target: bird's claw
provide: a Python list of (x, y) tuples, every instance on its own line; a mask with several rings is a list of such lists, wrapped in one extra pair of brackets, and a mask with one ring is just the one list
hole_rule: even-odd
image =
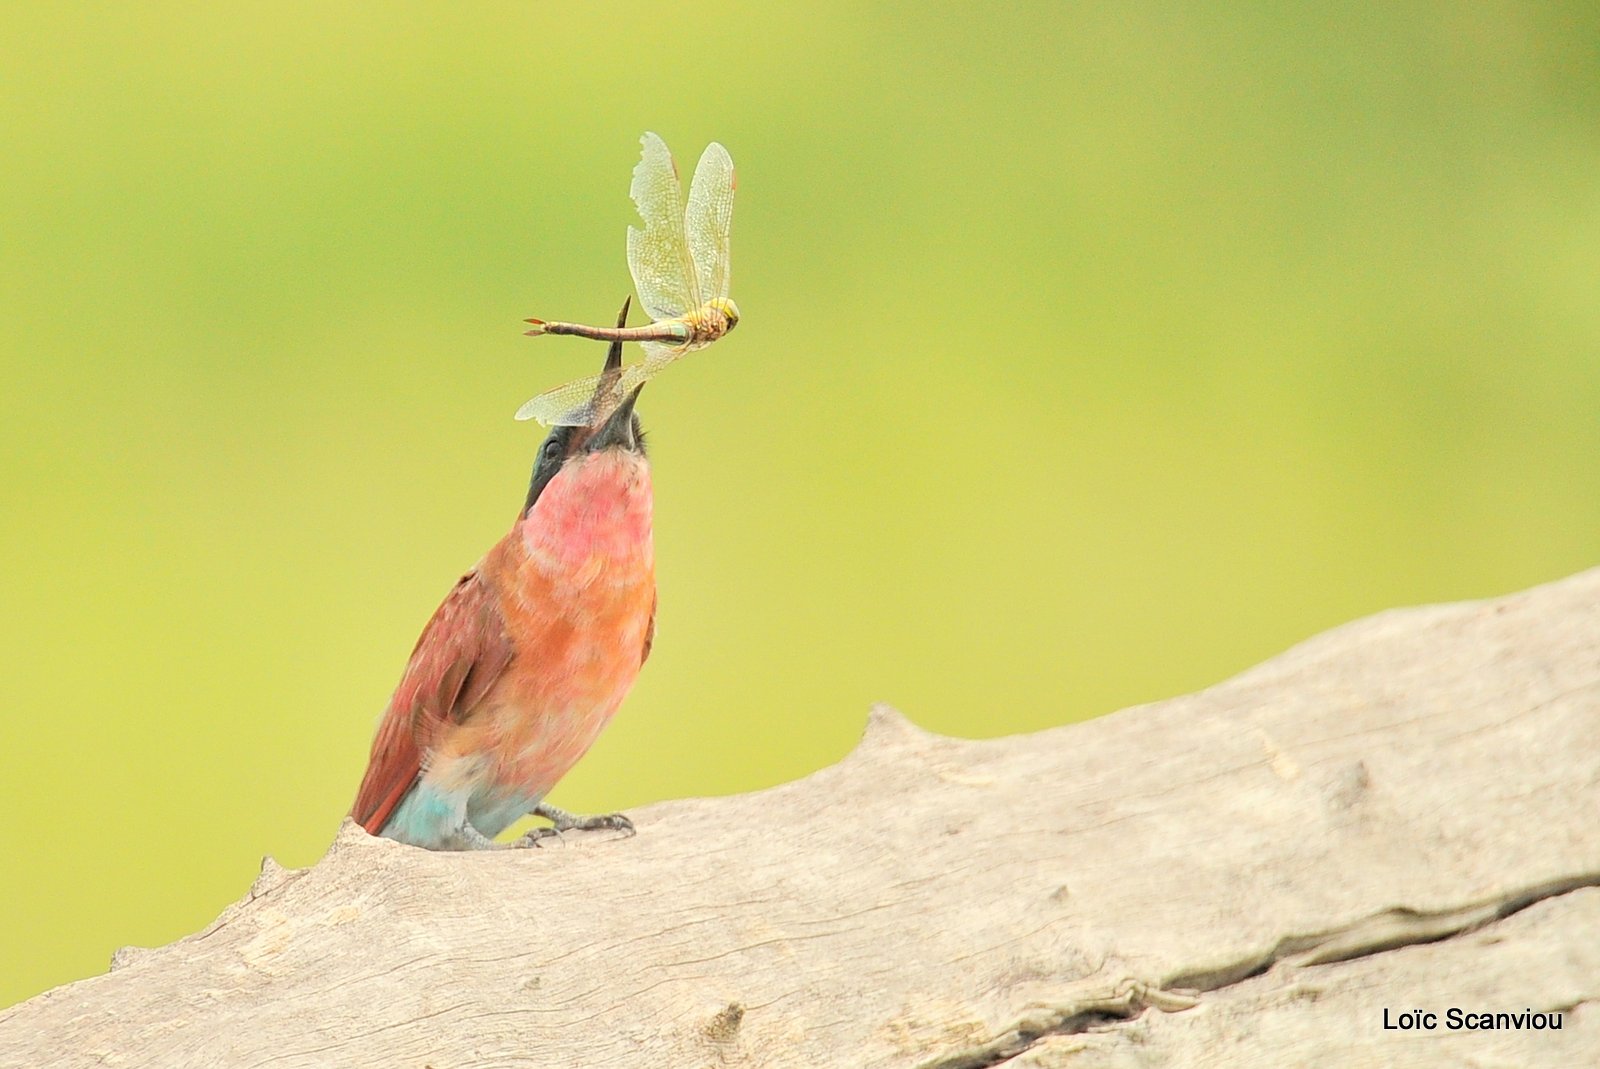
[(636, 834), (636, 830), (631, 820), (622, 813), (570, 817), (566, 820), (555, 822), (554, 830), (558, 833), (574, 830), (616, 830), (625, 832), (630, 836)]
[(551, 838), (562, 840), (563, 836), (561, 829), (550, 827), (534, 828), (513, 842), (514, 847), (525, 848), (531, 847), (542, 848), (543, 840)]
[(623, 831), (630, 836), (637, 833), (633, 823), (625, 814), (618, 813), (595, 815), (577, 815), (550, 805), (540, 804), (531, 811), (533, 815), (543, 817), (551, 822), (552, 827), (535, 829), (523, 837), (529, 841), (527, 845), (536, 845), (539, 840), (553, 836), (558, 837), (566, 831), (613, 830)]

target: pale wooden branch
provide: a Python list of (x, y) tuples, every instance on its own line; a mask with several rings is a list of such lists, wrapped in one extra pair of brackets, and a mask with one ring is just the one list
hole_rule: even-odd
[[(0, 1014), (0, 1064), (26, 1066), (600, 1066), (955, 1067), (1590, 1065), (1600, 1045), (1600, 570), (1498, 601), (1392, 612), (1337, 629), (1209, 691), (1030, 736), (973, 742), (933, 736), (879, 706), (857, 751), (806, 779), (746, 796), (667, 803), (635, 812), (636, 838), (569, 835), (563, 847), (485, 854), (431, 854), (345, 829), (318, 866), (290, 873), (268, 859), (252, 891), (204, 931), (157, 950), (121, 953), (112, 973), (63, 987)], [(1448, 1032), (1449, 1010), (1561, 1012), (1560, 1031)], [(1440, 1013), (1435, 1032), (1385, 1031), (1384, 1010)]]

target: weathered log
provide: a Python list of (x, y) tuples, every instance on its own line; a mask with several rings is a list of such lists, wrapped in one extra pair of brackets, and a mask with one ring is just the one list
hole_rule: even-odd
[[(120, 953), (112, 973), (59, 988), (0, 1014), (0, 1064), (35, 1066), (771, 1066), (1007, 1066), (1600, 1065), (1600, 570), (1497, 601), (1389, 612), (1336, 630), (1205, 692), (1030, 736), (971, 742), (926, 734), (885, 706), (873, 711), (864, 742), (842, 762), (789, 785), (738, 797), (670, 802), (634, 812), (638, 836), (572, 835), (552, 849), (437, 855), (373, 838), (347, 825), (316, 867), (288, 872), (268, 859), (254, 888), (207, 929), (161, 949)], [(1448, 1009), (1561, 1014), (1561, 1029), (1451, 1030)], [(1434, 1030), (1386, 1030), (1414, 1009), (1438, 1014)]]

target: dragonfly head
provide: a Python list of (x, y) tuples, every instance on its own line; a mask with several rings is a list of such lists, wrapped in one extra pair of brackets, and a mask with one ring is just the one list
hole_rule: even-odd
[(716, 298), (707, 303), (708, 305), (723, 315), (728, 323), (726, 328), (729, 332), (739, 323), (740, 315), (737, 305), (730, 298)]

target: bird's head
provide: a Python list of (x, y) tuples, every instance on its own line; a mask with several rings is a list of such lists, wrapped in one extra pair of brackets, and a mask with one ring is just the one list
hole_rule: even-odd
[(545, 492), (555, 486), (572, 490), (596, 477), (600, 470), (630, 470), (646, 466), (645, 438), (635, 406), (642, 383), (609, 412), (589, 426), (555, 427), (541, 445), (535, 463), (523, 513), (532, 510)]
[[(643, 384), (638, 384), (618, 402), (611, 402), (616, 381), (622, 370), (622, 342), (611, 342), (595, 393), (594, 413), (587, 423), (574, 427), (554, 427), (539, 448), (522, 513), (526, 522), (536, 522), (550, 535), (564, 530), (576, 537), (578, 529), (613, 521), (625, 528), (642, 528), (647, 539), (650, 526), (650, 463), (645, 455), (645, 436), (635, 409)], [(623, 302), (618, 327), (627, 324), (627, 302)]]

